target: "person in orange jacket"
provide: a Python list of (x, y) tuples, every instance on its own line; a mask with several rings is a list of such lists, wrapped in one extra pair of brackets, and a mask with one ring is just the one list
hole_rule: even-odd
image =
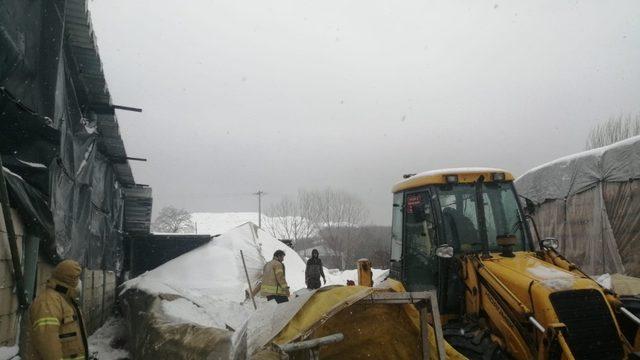
[(47, 282), (45, 290), (36, 297), (29, 310), (29, 316), (30, 326), (28, 330), (28, 337), (26, 353), (26, 360), (44, 360), (89, 359), (87, 337), (80, 309), (76, 301), (78, 283), (83, 268), (74, 260), (64, 260), (56, 266), (51, 277)]

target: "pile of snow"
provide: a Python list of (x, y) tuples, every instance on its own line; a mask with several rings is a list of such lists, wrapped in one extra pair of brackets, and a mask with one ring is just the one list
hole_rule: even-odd
[[(276, 250), (283, 250), (285, 254), (284, 264), (286, 271), (286, 278), (292, 293), (305, 288), (305, 262), (296, 252), (255, 225), (250, 222), (234, 228), (213, 239), (208, 243), (166, 263), (129, 281), (124, 284), (124, 291), (135, 288), (153, 295), (166, 294), (179, 295), (177, 300), (162, 300), (162, 310), (168, 320), (175, 323), (191, 323), (209, 327), (238, 329), (254, 309), (247, 296), (248, 287), (240, 253), (242, 250), (252, 285), (261, 280), (263, 266), (270, 260)], [(342, 271), (324, 269), (328, 285), (345, 285), (349, 279), (357, 282), (357, 270)], [(374, 269), (374, 278), (384, 275), (382, 270)], [(265, 304), (265, 299), (257, 297), (256, 301), (259, 307)]]
[(273, 253), (279, 249), (285, 252), (286, 277), (292, 291), (305, 287), (304, 278), (305, 263), (294, 251), (252, 223), (246, 223), (212, 239), (209, 243), (168, 262), (159, 267), (125, 283), (125, 289), (136, 288), (151, 294), (160, 294), (164, 293), (179, 295), (185, 299), (171, 301), (163, 300), (163, 309), (170, 320), (178, 323), (185, 322), (220, 328), (238, 328), (247, 317), (252, 309), (248, 305), (246, 291), (248, 287), (240, 253), (243, 252), (247, 268), (252, 285), (261, 279), (263, 266), (267, 261), (272, 259)]
[(122, 348), (114, 348), (113, 345), (119, 343), (119, 347), (123, 347), (125, 345), (123, 341), (126, 336), (126, 327), (122, 318), (109, 318), (101, 327), (88, 338), (88, 344), (90, 353), (95, 356), (96, 359), (105, 360), (113, 360), (130, 359), (131, 357), (128, 351)]
[(18, 360), (21, 358), (18, 356), (19, 348), (17, 344), (16, 345), (9, 347), (0, 347), (0, 359), (5, 359)]

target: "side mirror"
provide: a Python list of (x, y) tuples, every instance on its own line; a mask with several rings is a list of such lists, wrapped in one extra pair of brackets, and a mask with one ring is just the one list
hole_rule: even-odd
[(525, 210), (528, 215), (532, 215), (535, 213), (536, 207), (532, 200), (525, 198)]
[(453, 247), (447, 244), (439, 245), (436, 249), (436, 255), (440, 258), (452, 258), (454, 254), (454, 250)]
[(548, 250), (552, 249), (554, 250), (558, 248), (559, 246), (559, 242), (556, 238), (550, 237), (548, 237), (541, 240), (540, 240), (539, 244), (541, 249)]

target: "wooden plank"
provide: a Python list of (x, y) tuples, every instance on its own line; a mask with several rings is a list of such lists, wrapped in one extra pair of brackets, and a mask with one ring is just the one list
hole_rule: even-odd
[(105, 280), (107, 285), (115, 285), (113, 286), (115, 289), (116, 277), (115, 272), (111, 271), (107, 271), (105, 274)]
[(101, 271), (93, 271), (93, 288), (102, 288), (102, 287), (104, 280), (103, 272)]

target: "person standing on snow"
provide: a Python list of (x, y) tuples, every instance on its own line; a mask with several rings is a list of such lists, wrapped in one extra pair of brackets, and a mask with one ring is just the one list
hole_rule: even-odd
[(29, 322), (28, 337), (26, 353), (26, 360), (89, 359), (87, 338), (81, 312), (75, 299), (78, 293), (79, 278), (82, 271), (80, 264), (72, 260), (64, 260), (55, 267), (51, 278), (47, 281), (45, 290), (36, 297), (29, 310)]
[(261, 289), (261, 294), (266, 297), (268, 301), (274, 300), (278, 303), (287, 302), (290, 294), (285, 275), (285, 267), (283, 263), (285, 255), (284, 251), (278, 249), (274, 254), (272, 260), (265, 264), (263, 271), (263, 275)]
[(307, 262), (305, 272), (305, 282), (308, 289), (317, 289), (321, 287), (320, 278), (321, 276), (326, 285), (326, 278), (323, 269), (322, 261), (319, 257), (319, 253), (317, 249), (312, 249), (312, 256)]

